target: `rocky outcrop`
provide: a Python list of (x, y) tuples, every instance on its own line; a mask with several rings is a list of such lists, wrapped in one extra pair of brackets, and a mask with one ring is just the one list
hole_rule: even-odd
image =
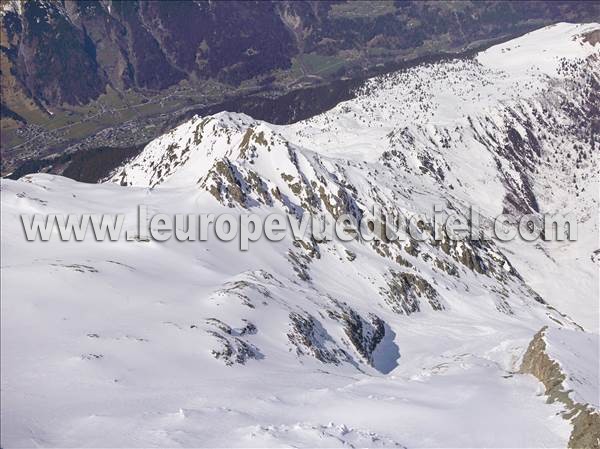
[(426, 300), (434, 311), (445, 310), (438, 293), (430, 283), (422, 277), (413, 273), (390, 271), (388, 279), (388, 288), (382, 290), (382, 295), (392, 310), (397, 313), (409, 315), (413, 313), (421, 311), (421, 299)]
[(346, 304), (334, 301), (338, 310), (328, 310), (329, 317), (343, 324), (345, 334), (364, 361), (373, 366), (373, 354), (377, 346), (383, 339), (385, 335), (385, 325), (384, 321), (374, 314), (370, 313), (366, 319)]
[(543, 327), (534, 337), (530, 343), (522, 361), (520, 372), (534, 375), (538, 379), (544, 384), (548, 403), (560, 402), (565, 405), (565, 410), (561, 415), (572, 423), (573, 429), (569, 439), (568, 448), (600, 449), (600, 412), (587, 404), (582, 404), (574, 401), (569, 394), (571, 390), (565, 388), (566, 375), (557, 361), (553, 360), (548, 353), (546, 343), (544, 338), (547, 327)]
[(290, 324), (290, 330), (287, 336), (289, 341), (294, 348), (298, 356), (306, 355), (311, 356), (323, 363), (327, 363), (338, 364), (351, 361), (350, 355), (336, 344), (324, 328), (319, 320), (307, 313), (302, 314), (293, 312), (289, 314)]
[(212, 349), (211, 353), (216, 359), (221, 360), (228, 366), (231, 366), (235, 364), (244, 364), (251, 359), (258, 359), (262, 358), (262, 355), (258, 349), (241, 338), (237, 337), (230, 337), (228, 333), (225, 335), (221, 333), (213, 331), (207, 332), (216, 339), (219, 345), (219, 349)]

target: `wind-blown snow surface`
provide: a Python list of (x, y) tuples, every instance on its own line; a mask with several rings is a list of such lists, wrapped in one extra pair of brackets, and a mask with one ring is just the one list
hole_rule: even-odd
[[(594, 253), (598, 246), (598, 156), (590, 140), (590, 121), (597, 113), (598, 51), (586, 37), (600, 25), (557, 24), (485, 51), (475, 58), (427, 65), (370, 81), (358, 97), (308, 121), (279, 127), (231, 112), (195, 118), (149, 144), (139, 156), (114, 173), (111, 184), (87, 185), (40, 173), (14, 182), (2, 179), (2, 446), (105, 446), (222, 446), (543, 447), (565, 447), (572, 427), (557, 404), (546, 404), (541, 383), (515, 371), (531, 337), (544, 325), (585, 336), (562, 341), (568, 346), (598, 333), (598, 268)], [(474, 204), (488, 215), (571, 211), (579, 220), (578, 242), (436, 242), (429, 236), (425, 242), (293, 242), (289, 236), (277, 244), (263, 239), (241, 253), (236, 242), (121, 241), (117, 242), (25, 242), (19, 216), (23, 213), (123, 213), (132, 232), (138, 203), (160, 213), (255, 213), (264, 216), (275, 210), (297, 216), (309, 211), (339, 216), (345, 213), (358, 217), (373, 205), (393, 205), (405, 211), (431, 214), (433, 204), (442, 202), (461, 211)], [(594, 379), (598, 355), (583, 349), (575, 364), (571, 357), (564, 364), (576, 367), (579, 378)], [(589, 381), (581, 395), (599, 394)]]

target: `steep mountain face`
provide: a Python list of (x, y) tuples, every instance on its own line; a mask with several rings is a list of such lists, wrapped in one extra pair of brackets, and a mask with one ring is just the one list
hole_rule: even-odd
[[(354, 445), (392, 447), (565, 447), (572, 436), (574, 418), (560, 401), (547, 404), (537, 394), (535, 379), (518, 372), (532, 337), (545, 325), (553, 335), (576, 335), (568, 343), (598, 340), (598, 205), (597, 137), (600, 25), (558, 24), (491, 48), (474, 57), (424, 65), (369, 80), (357, 97), (311, 119), (282, 127), (230, 112), (191, 119), (148, 145), (100, 185), (85, 185), (52, 175), (29, 175), (18, 181), (2, 180), (3, 255), (2, 311), (3, 445), (59, 445), (196, 446)], [(374, 240), (326, 241), (319, 237), (252, 242), (248, 251), (240, 251), (238, 241), (156, 242), (141, 238), (107, 244), (86, 237), (85, 242), (24, 242), (19, 213), (125, 213), (127, 230), (136, 233), (136, 205), (144, 203), (153, 214), (284, 214), (297, 223), (305, 214), (361, 218), (375, 206), (431, 216), (436, 203), (469, 217), (468, 206), (476, 206), (484, 216), (570, 212), (578, 219), (578, 242), (435, 239), (432, 226), (421, 226), (422, 239), (390, 240), (380, 232)], [(577, 364), (555, 350), (554, 360), (563, 360), (578, 401), (593, 415), (599, 405), (587, 399), (597, 392), (597, 359), (583, 351)], [(302, 27), (289, 10), (285, 19), (300, 33)], [(35, 278), (40, 285), (23, 288)], [(57, 412), (54, 403), (68, 404)], [(24, 390), (37, 393), (23, 399)]]
[[(274, 5), (266, 2), (224, 2), (211, 4), (207, 2), (101, 2), (91, 1), (73, 2), (28, 1), (24, 2), (6, 2), (6, 9), (3, 13), (3, 28), (8, 38), (7, 46), (3, 47), (14, 76), (22, 80), (33, 97), (49, 105), (72, 104), (84, 104), (104, 91), (108, 84), (118, 88), (163, 89), (189, 77), (221, 77), (226, 81), (238, 82), (278, 68), (288, 68), (293, 50), (292, 39), (284, 25), (278, 20)], [(249, 26), (259, 23), (263, 26)]]
[(593, 3), (558, 3), (551, 6), (541, 4), (488, 2), (484, 5), (467, 3), (450, 6), (435, 2), (383, 2), (375, 8), (365, 3), (295, 2), (140, 2), (84, 1), (70, 2), (3, 0), (2, 13), (3, 55), (7, 64), (5, 69), (22, 82), (26, 93), (37, 101), (53, 106), (63, 104), (84, 104), (104, 91), (107, 84), (119, 88), (164, 89), (184, 79), (213, 78), (230, 83), (236, 83), (291, 67), (293, 57), (299, 53), (327, 56), (350, 53), (356, 49), (394, 51), (418, 48), (456, 28), (462, 30), (443, 46), (453, 47), (523, 29), (529, 20), (587, 19), (599, 13)]
[[(14, 2), (15, 9), (3, 11), (2, 19), (3, 25), (3, 43), (2, 47), (3, 63), (2, 78), (15, 77), (18, 82), (13, 88), (21, 85), (25, 95), (29, 95), (37, 102), (44, 102), (52, 104), (68, 103), (73, 104), (85, 103), (102, 93), (107, 80), (99, 73), (93, 44), (84, 31), (73, 26), (61, 4), (57, 2), (28, 2), (23, 4)], [(66, 65), (73, 70), (64, 70)], [(59, 72), (63, 76), (55, 76)]]

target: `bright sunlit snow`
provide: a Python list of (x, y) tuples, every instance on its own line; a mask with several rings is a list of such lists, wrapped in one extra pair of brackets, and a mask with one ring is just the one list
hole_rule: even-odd
[[(17, 181), (2, 180), (2, 447), (341, 447), (566, 447), (572, 427), (561, 403), (547, 404), (542, 382), (518, 369), (533, 335), (546, 325), (548, 353), (564, 369), (573, 400), (598, 408), (598, 180), (598, 151), (589, 151), (589, 135), (577, 128), (588, 104), (590, 77), (598, 76), (599, 49), (582, 38), (599, 24), (557, 24), (486, 50), (475, 58), (428, 64), (370, 80), (356, 98), (308, 120), (279, 127), (234, 112), (194, 118), (154, 141), (103, 184), (90, 185), (47, 174), (29, 175)], [(297, 215), (310, 209), (330, 214), (355, 213), (377, 204), (427, 214), (440, 202), (461, 211), (474, 204), (489, 218), (501, 213), (572, 212), (579, 220), (578, 241), (485, 243), (386, 242), (293, 242), (290, 236), (276, 243), (262, 239), (240, 253), (237, 242), (118, 241), (96, 243), (90, 234), (85, 242), (25, 242), (19, 214), (126, 213), (132, 233), (139, 203), (154, 213), (256, 213), (264, 217), (274, 210)]]

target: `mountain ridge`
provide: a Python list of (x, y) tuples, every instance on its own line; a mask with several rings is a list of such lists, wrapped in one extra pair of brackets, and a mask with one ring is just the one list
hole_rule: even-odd
[[(473, 60), (435, 63), (372, 79), (358, 96), (320, 115), (292, 125), (274, 125), (227, 111), (208, 117), (196, 117), (155, 140), (101, 184), (85, 184), (49, 174), (28, 175), (18, 180), (2, 180), (3, 255), (2, 316), (3, 422), (10, 423), (2, 445), (47, 444), (73, 447), (85, 440), (99, 445), (164, 446), (299, 446), (500, 447), (567, 446), (574, 425), (561, 403), (546, 404), (538, 381), (518, 372), (532, 337), (544, 326), (595, 341), (598, 337), (598, 268), (592, 253), (597, 248), (598, 158), (592, 126), (600, 49), (587, 39), (600, 25), (560, 23), (488, 49)], [(260, 239), (241, 252), (237, 242), (126, 241), (113, 242), (24, 242), (19, 217), (21, 213), (121, 213), (127, 215), (126, 230), (135, 231), (136, 205), (145, 204), (151, 213), (286, 214), (293, 219), (310, 212), (332, 216), (365, 214), (373, 205), (428, 215), (439, 202), (462, 215), (473, 204), (489, 219), (504, 211), (514, 216), (571, 210), (579, 220), (579, 241), (435, 241), (432, 228), (423, 227), (424, 241), (353, 240), (349, 242), (283, 239), (277, 243)], [(597, 394), (596, 360), (565, 358), (557, 342), (553, 354), (570, 374), (568, 387)], [(36, 391), (23, 407), (22, 391)]]

